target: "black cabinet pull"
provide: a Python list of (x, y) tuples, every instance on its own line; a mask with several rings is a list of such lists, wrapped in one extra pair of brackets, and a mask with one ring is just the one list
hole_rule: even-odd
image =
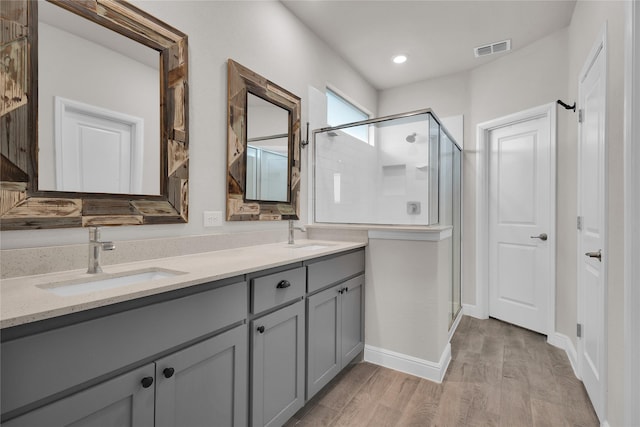
[(173, 368), (166, 368), (163, 370), (163, 374), (165, 378), (170, 378), (174, 375), (175, 371), (175, 369)]
[(348, 292), (349, 290), (348, 286), (347, 288), (346, 286), (344, 289), (344, 292)]
[(276, 288), (280, 289), (284, 289), (290, 287), (291, 285), (291, 283), (287, 280), (282, 280), (277, 284)]
[(338, 290), (338, 293), (343, 294), (344, 290), (344, 288), (342, 288)]
[(152, 385), (154, 381), (153, 377), (149, 377), (144, 377), (141, 381), (142, 387), (144, 388), (148, 388)]
[(265, 328), (265, 327), (261, 325), (261, 327), (260, 325), (257, 329), (258, 332), (262, 334), (263, 332), (264, 334)]

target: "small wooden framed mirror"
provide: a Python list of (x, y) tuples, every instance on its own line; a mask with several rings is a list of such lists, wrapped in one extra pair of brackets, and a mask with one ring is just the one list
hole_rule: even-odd
[(228, 131), (227, 221), (280, 220), (299, 219), (300, 167), (300, 118), (301, 101), (299, 97), (234, 61), (228, 59)]

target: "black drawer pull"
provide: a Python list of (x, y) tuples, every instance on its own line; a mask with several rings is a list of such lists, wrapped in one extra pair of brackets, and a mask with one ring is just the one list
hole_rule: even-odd
[(264, 334), (265, 328), (265, 327), (261, 325), (261, 327), (260, 325), (257, 329), (258, 332), (262, 334), (263, 332)]
[(346, 286), (344, 289), (344, 292), (348, 292), (349, 290), (348, 286), (347, 288)]
[(173, 368), (166, 368), (163, 370), (163, 374), (165, 378), (170, 378), (174, 375), (175, 371), (175, 369)]
[(280, 289), (284, 289), (290, 287), (291, 285), (291, 283), (287, 280), (282, 280), (277, 284), (276, 288)]
[(148, 388), (152, 385), (154, 381), (153, 377), (149, 377), (144, 377), (141, 381), (142, 387), (144, 388)]

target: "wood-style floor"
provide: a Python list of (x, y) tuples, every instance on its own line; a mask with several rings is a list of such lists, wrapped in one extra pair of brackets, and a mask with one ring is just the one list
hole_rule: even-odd
[(464, 316), (452, 340), (452, 359), (443, 383), (439, 384), (364, 362), (349, 366), (289, 421), (285, 426), (506, 426), (510, 427), (531, 426), (599, 426), (598, 421), (583, 385), (576, 377), (564, 352), (547, 344), (545, 336), (493, 319), (481, 320)]

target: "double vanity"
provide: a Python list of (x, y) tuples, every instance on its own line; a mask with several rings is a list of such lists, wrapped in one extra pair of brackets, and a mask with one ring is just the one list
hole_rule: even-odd
[(277, 426), (283, 424), (364, 349), (364, 243), (300, 241), (295, 245), (278, 243), (110, 266), (99, 276), (76, 271), (2, 280), (2, 391), (2, 423), (7, 426), (61, 425), (146, 426), (205, 425), (226, 426)]

